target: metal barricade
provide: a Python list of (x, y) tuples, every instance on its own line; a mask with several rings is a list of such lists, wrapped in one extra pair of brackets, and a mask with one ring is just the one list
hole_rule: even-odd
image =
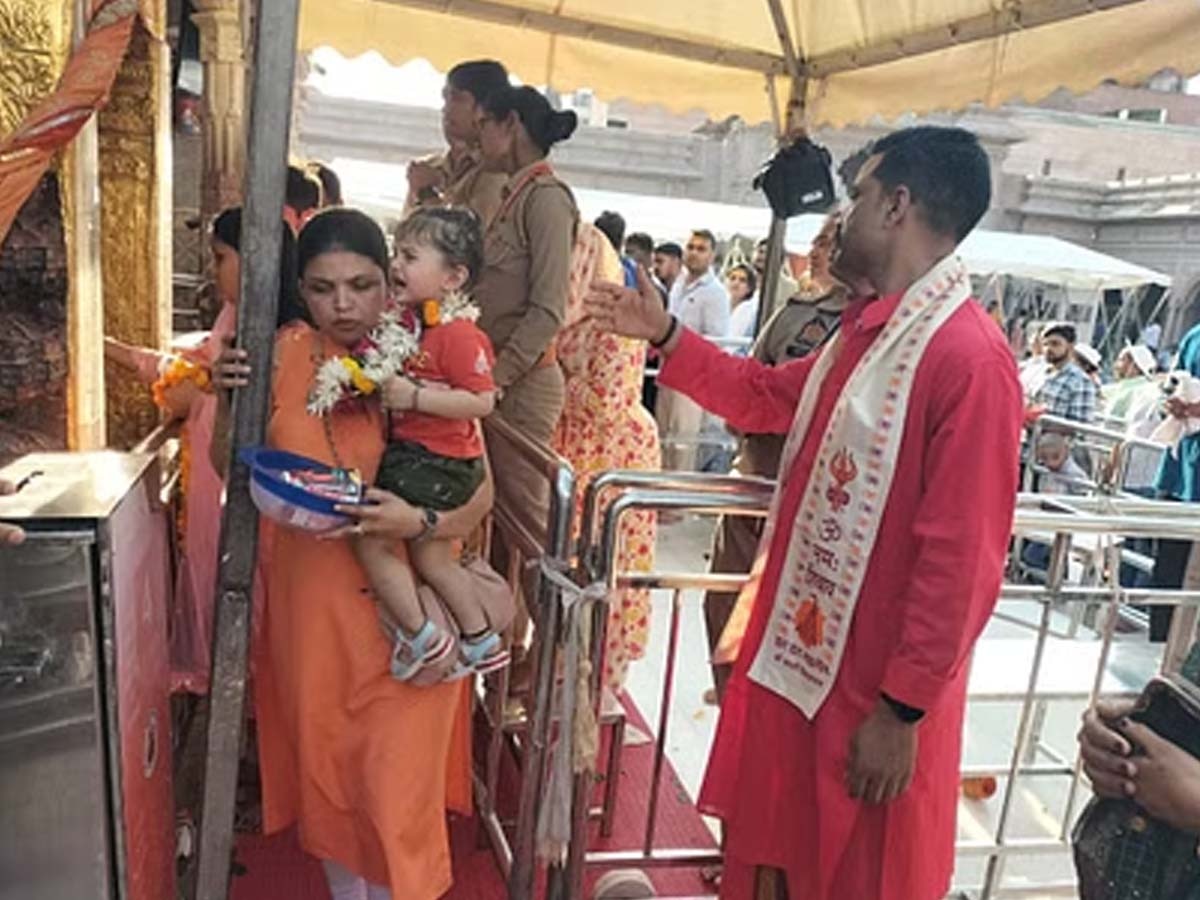
[[(1053, 534), (1049, 577), (1046, 584), (1005, 584), (995, 620), (1022, 621), (1021, 607), (1034, 610), (1030, 636), (1022, 639), (1019, 659), (1005, 646), (999, 666), (991, 665), (989, 640), (977, 644), (968, 695), (968, 711), (980, 711), (988, 704), (1019, 703), (1008, 759), (963, 767), (963, 776), (1003, 779), (994, 829), (987, 839), (961, 839), (957, 846), (960, 869), (972, 861), (983, 867), (977, 883), (956, 888), (980, 899), (1070, 894), (1074, 881), (1005, 883), (1005, 865), (1015, 858), (1069, 853), (1070, 829), (1080, 805), (1080, 766), (1072, 732), (1070, 746), (1055, 749), (1042, 733), (1048, 703), (1088, 704), (1103, 696), (1134, 696), (1142, 686), (1116, 678), (1110, 668), (1120, 611), (1134, 603), (1179, 606), (1170, 640), (1147, 674), (1177, 668), (1196, 630), (1200, 590), (1126, 589), (1119, 584), (1121, 542), (1127, 538), (1150, 537), (1200, 541), (1200, 525), (1191, 506), (1117, 496), (1057, 497), (1024, 494), (1019, 497), (1014, 534)], [(572, 838), (564, 882), (548, 896), (581, 899), (585, 868), (694, 867), (720, 863), (719, 851), (657, 847), (655, 830), (659, 784), (666, 764), (667, 730), (677, 667), (677, 648), (685, 589), (738, 590), (746, 577), (687, 573), (626, 573), (617, 569), (616, 554), (621, 516), (633, 510), (672, 510), (705, 514), (764, 515), (773, 485), (763, 480), (677, 474), (613, 472), (598, 476), (586, 495), (576, 577), (580, 585), (601, 585), (607, 590), (642, 588), (672, 591), (669, 630), (648, 811), (641, 846), (633, 850), (588, 852), (588, 807), (594, 782), (587, 772), (575, 784)], [(1034, 838), (1013, 834), (1018, 798), (1029, 779), (1065, 778), (1066, 801), (1051, 833)], [(1096, 583), (1073, 585), (1067, 579), (1070, 542), (1080, 534), (1102, 540), (1104, 552)], [(1059, 637), (1052, 626), (1055, 616), (1075, 605), (1098, 605), (1102, 611), (1095, 633)], [(601, 667), (607, 611), (602, 603), (594, 612), (589, 650), (596, 680)], [(1120, 641), (1121, 652), (1146, 644)]]
[[(665, 770), (668, 727), (675, 681), (679, 629), (684, 602), (683, 591), (691, 589), (740, 590), (745, 577), (694, 573), (624, 573), (619, 571), (616, 558), (622, 516), (636, 510), (681, 511), (710, 515), (765, 516), (774, 488), (773, 482), (759, 478), (717, 477), (688, 473), (608, 472), (597, 477), (586, 492), (580, 539), (578, 577), (582, 584), (602, 586), (604, 593), (627, 589), (671, 590), (672, 594), (671, 622), (646, 820), (641, 849), (599, 853), (586, 850), (592, 780), (589, 772), (578, 776), (574, 787), (572, 840), (568, 859), (564, 897), (581, 898), (585, 867), (690, 867), (720, 863), (720, 853), (684, 848), (655, 848), (659, 788)], [(592, 696), (598, 698), (608, 604), (598, 604), (593, 613), (589, 651), (593, 676)]]
[(1115, 495), (1125, 491), (1131, 461), (1138, 452), (1161, 454), (1165, 448), (1161, 444), (1128, 435), (1124, 431), (1098, 424), (1090, 424), (1048, 415), (1043, 415), (1033, 422), (1028, 432), (1026, 445), (1029, 451), (1022, 487), (1025, 492), (1034, 492), (1036, 476), (1055, 476), (1054, 472), (1038, 462), (1035, 456), (1035, 450), (1042, 436), (1051, 433), (1065, 436), (1090, 457), (1090, 470), (1088, 479), (1076, 481), (1065, 479), (1074, 487), (1086, 492)]
[[(532, 898), (535, 869), (535, 828), (550, 741), (552, 691), (561, 616), (559, 592), (542, 574), (542, 566), (566, 568), (570, 554), (571, 524), (575, 502), (575, 475), (570, 465), (546, 447), (540, 445), (495, 415), (485, 421), (484, 431), (493, 468), (504, 466), (496, 481), (517, 479), (525, 487), (546, 495), (547, 508), (517, 502), (497, 484), (497, 497), (488, 528), (488, 545), (500, 541), (508, 552), (507, 580), (516, 593), (524, 593), (533, 625), (534, 690), (518, 735), (506, 717), (512, 673), (508, 668), (486, 680), (483, 707), (490, 725), (482, 777), (476, 776), (476, 794), (480, 818), (509, 887), (510, 898)], [(518, 744), (521, 776), (518, 813), (511, 839), (496, 806), (503, 751), (508, 740)]]
[[(978, 675), (986, 646), (977, 645), (968, 697), (970, 709), (986, 703), (1021, 702), (1012, 751), (1006, 764), (970, 767), (967, 775), (1004, 777), (1005, 783), (995, 829), (989, 841), (960, 841), (958, 859), (981, 858), (987, 861), (977, 895), (982, 900), (1000, 897), (1074, 895), (1074, 879), (1058, 883), (1005, 885), (1005, 866), (1013, 857), (1070, 853), (1070, 831), (1079, 806), (1080, 766), (1074, 740), (1066, 753), (1056, 751), (1041, 739), (1046, 705), (1060, 700), (1091, 704), (1099, 697), (1134, 696), (1142, 686), (1117, 679), (1109, 669), (1121, 608), (1133, 603), (1178, 607), (1171, 636), (1155, 666), (1161, 670), (1176, 670), (1194, 634), (1200, 590), (1123, 589), (1119, 583), (1120, 541), (1127, 538), (1154, 537), (1200, 541), (1200, 527), (1193, 510), (1169, 503), (1109, 498), (1054, 498), (1053, 505), (1036, 495), (1021, 496), (1013, 529), (1019, 534), (1034, 532), (1054, 534), (1047, 585), (1004, 585), (1000, 603), (1035, 602), (1039, 612), (1028, 676), (1021, 689), (997, 687)], [(1052, 833), (1040, 838), (1011, 836), (1014, 805), (1022, 779), (1058, 776), (1069, 779), (1064, 807)], [(1103, 584), (1073, 587), (1066, 580), (1070, 540), (1079, 534), (1104, 538), (1106, 555)], [(1106, 612), (1093, 640), (1062, 641), (1055, 638), (1050, 623), (1056, 607), (1102, 603)], [(1091, 669), (1083, 665), (1094, 658)]]
[[(1128, 435), (1111, 428), (1043, 415), (1031, 426), (1027, 435), (1025, 463), (1021, 489), (1030, 492), (1053, 485), (1055, 489), (1046, 492), (1056, 497), (1072, 496), (1139, 497), (1145, 485), (1128, 485), (1132, 466), (1135, 462), (1143, 478), (1147, 467), (1156, 470), (1158, 459), (1165, 450), (1161, 444)], [(1089, 476), (1083, 479), (1066, 477), (1042, 464), (1037, 457), (1036, 448), (1046, 434), (1062, 435), (1078, 451), (1088, 454)], [(1030, 540), (1048, 546), (1049, 535), (1017, 535), (1009, 570), (1012, 580), (1038, 576), (1042, 570), (1030, 566), (1026, 559), (1026, 545)], [(1073, 563), (1092, 571), (1103, 562), (1094, 545), (1075, 543), (1068, 550)], [(1147, 574), (1153, 569), (1153, 559), (1141, 548), (1121, 547), (1122, 564)], [(1088, 607), (1078, 606), (1067, 628), (1072, 632), (1091, 611)]]

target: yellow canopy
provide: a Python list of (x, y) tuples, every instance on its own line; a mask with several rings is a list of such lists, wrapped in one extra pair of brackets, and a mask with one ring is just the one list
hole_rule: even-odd
[(793, 76), (805, 78), (808, 124), (840, 126), (878, 116), (959, 108), (974, 101), (995, 104), (1015, 99), (1037, 100), (1060, 87), (1082, 92), (1108, 77), (1132, 84), (1168, 66), (1190, 75), (1200, 69), (1200, 3), (1195, 0), (302, 0), (300, 50), (329, 45), (351, 58), (374, 49), (396, 64), (421, 56), (443, 69), (467, 58), (498, 58), (525, 82), (569, 90), (588, 86), (603, 98), (661, 104), (677, 112), (699, 109), (717, 119), (735, 113), (754, 123), (773, 116), (767, 83), (786, 101)]

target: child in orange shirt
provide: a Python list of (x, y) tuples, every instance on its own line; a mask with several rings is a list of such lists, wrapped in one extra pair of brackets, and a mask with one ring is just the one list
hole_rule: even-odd
[[(435, 530), (438, 513), (466, 504), (485, 478), (483, 442), (478, 420), (491, 413), (495, 404), (494, 355), (489, 339), (474, 323), (477, 312), (462, 293), (475, 282), (483, 266), (483, 241), (478, 216), (466, 209), (429, 208), (416, 211), (399, 225), (391, 270), (393, 301), (412, 310), (421, 321), (420, 351), (405, 364), (405, 371), (381, 385), (384, 405), (391, 412), (389, 442), (380, 464), (376, 484), (425, 511), (426, 534)], [(409, 566), (392, 552), (390, 542), (376, 538), (358, 538), (355, 549), (377, 597), (394, 624), (393, 677), (407, 682), (425, 667), (443, 660), (453, 649), (453, 638), (426, 617), (418, 599), (417, 583)], [(491, 672), (508, 664), (509, 656), (473, 594), (471, 578), (456, 561), (452, 541), (419, 537), (408, 544), (409, 556), (416, 573), (444, 600), (461, 632), (459, 674)]]

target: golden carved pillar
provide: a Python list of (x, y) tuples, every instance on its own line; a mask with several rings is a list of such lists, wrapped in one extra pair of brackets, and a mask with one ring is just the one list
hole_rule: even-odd
[(204, 72), (203, 127), (204, 146), (202, 212), (206, 218), (227, 207), (240, 204), (245, 158), (244, 122), (246, 117), (245, 84), (246, 57), (241, 4), (238, 0), (195, 0), (196, 12), (192, 17), (200, 33), (200, 55)]
[[(148, 22), (136, 24), (108, 104), (99, 116), (101, 231), (105, 333), (140, 346), (166, 348), (171, 336), (171, 261), (172, 183), (169, 48), (161, 37), (166, 16), (165, 0), (142, 4)], [(108, 445), (128, 447), (150, 432), (159, 420), (148, 389), (122, 370), (110, 365), (107, 372)]]
[(72, 38), (72, 0), (0, 0), (0, 137), (12, 133), (32, 107), (51, 93), (65, 65)]

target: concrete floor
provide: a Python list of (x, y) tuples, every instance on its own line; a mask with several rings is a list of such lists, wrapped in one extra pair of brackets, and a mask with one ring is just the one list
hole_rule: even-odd
[[(971, 694), (989, 696), (987, 701), (973, 700), (969, 706), (964, 744), (964, 765), (986, 765), (1006, 769), (1011, 760), (1022, 707), (1020, 700), (1028, 683), (1040, 606), (1009, 602), (1002, 609), (1012, 621), (993, 619), (980, 643), (972, 673)], [(693, 798), (697, 794), (716, 726), (717, 708), (705, 705), (702, 695), (711, 685), (700, 591), (687, 591), (683, 596), (676, 680), (669, 711), (667, 754)], [(1045, 703), (1042, 743), (1074, 764), (1075, 736), (1095, 670), (1099, 646), (1088, 632), (1078, 640), (1050, 640), (1039, 686), (1063, 698)], [(1048, 775), (1021, 777), (1014, 792), (1007, 832), (1009, 838), (1052, 838), (1061, 835), (1072, 779)], [(653, 597), (653, 618), (647, 655), (631, 669), (627, 688), (653, 729), (658, 729), (671, 609), (671, 595), (660, 591)], [(1015, 856), (1005, 861), (1001, 886), (1024, 897), (1073, 896), (1073, 866), (1066, 848), (1038, 855)], [(656, 571), (705, 571), (714, 520), (694, 517), (660, 529)], [(1141, 634), (1122, 636), (1107, 665), (1104, 690), (1137, 692), (1158, 666), (1158, 653)], [(996, 796), (983, 801), (961, 800), (958, 835), (962, 841), (991, 842), (996, 834), (1007, 779), (1001, 776)], [(977, 898), (985, 876), (987, 858), (960, 853), (954, 886)], [(1072, 821), (1090, 795), (1081, 783), (1072, 806)], [(1053, 628), (1065, 628), (1066, 618), (1055, 613)], [(1040, 892), (1049, 885), (1059, 886), (1057, 891)], [(1051, 762), (1044, 754), (1038, 762)]]

